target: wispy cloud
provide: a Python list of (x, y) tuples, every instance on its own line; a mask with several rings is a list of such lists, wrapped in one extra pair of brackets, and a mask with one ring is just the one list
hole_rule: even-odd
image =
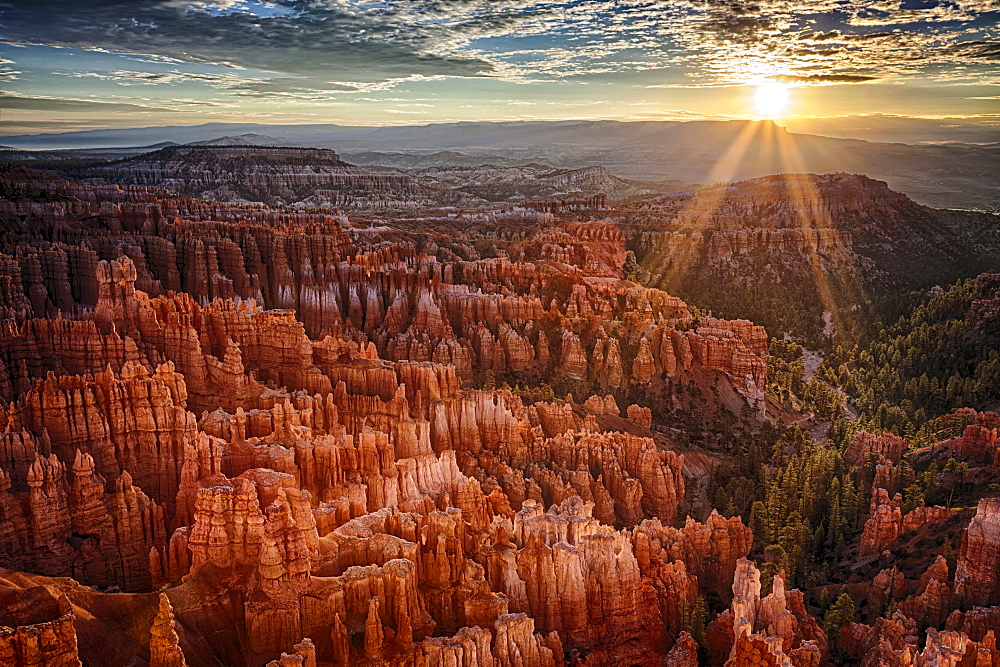
[(101, 99), (93, 99), (46, 96), (30, 96), (0, 91), (0, 108), (12, 110), (51, 111), (143, 111), (147, 112), (184, 111), (190, 106), (203, 106), (224, 107), (223, 103), (210, 101), (178, 99), (160, 100), (155, 103), (144, 103), (140, 101), (112, 101)]

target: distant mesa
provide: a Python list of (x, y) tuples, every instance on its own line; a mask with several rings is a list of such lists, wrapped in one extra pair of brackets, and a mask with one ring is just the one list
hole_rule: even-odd
[(349, 206), (378, 201), (385, 205), (395, 202), (404, 205), (411, 196), (420, 194), (422, 188), (408, 176), (400, 173), (377, 173), (344, 162), (334, 150), (320, 148), (260, 146), (245, 143), (219, 144), (212, 143), (169, 147), (92, 169), (89, 174), (111, 181), (140, 186), (150, 186), (205, 199), (234, 202), (260, 201), (272, 205), (301, 204), (316, 206)]
[[(273, 138), (262, 135), (244, 135), (185, 145), (175, 145), (90, 169), (88, 175), (124, 184), (156, 187), (185, 195), (228, 202), (259, 201), (272, 205), (330, 206), (344, 208), (409, 208), (432, 205), (474, 207), (502, 201), (517, 204), (533, 201), (587, 198), (599, 195), (612, 202), (664, 191), (656, 183), (635, 183), (618, 177), (605, 167), (591, 166), (573, 169), (559, 168), (536, 162), (506, 166), (484, 164), (477, 166), (427, 166), (408, 170), (358, 166), (344, 161), (336, 151), (326, 148), (258, 145)], [(667, 184), (665, 191), (676, 189)]]
[(197, 146), (282, 146), (295, 147), (304, 145), (282, 137), (275, 137), (263, 134), (249, 133), (235, 136), (223, 136), (214, 139), (190, 142), (186, 145)]

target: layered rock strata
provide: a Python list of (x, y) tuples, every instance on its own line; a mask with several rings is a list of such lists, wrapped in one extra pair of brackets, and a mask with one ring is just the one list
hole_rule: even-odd
[[(531, 257), (454, 258), (423, 244), (373, 242), (345, 230), (344, 216), (279, 212), (262, 206), (159, 197), (153, 189), (71, 185), (73, 201), (40, 206), (3, 202), (12, 225), (3, 235), (0, 347), (0, 560), (32, 580), (10, 585), (20, 601), (36, 586), (69, 599), (48, 646), (69, 656), (74, 612), (94, 621), (77, 624), (80, 660), (92, 661), (100, 648), (95, 633), (117, 638), (104, 663), (197, 664), (562, 664), (566, 659), (594, 664), (691, 664), (698, 651), (684, 631), (699, 595), (731, 589), (737, 560), (749, 554), (753, 537), (739, 518), (678, 522), (685, 499), (684, 459), (654, 427), (663, 411), (690, 411), (720, 392), (735, 413), (762, 411), (767, 334), (749, 322), (694, 317), (680, 299), (619, 279), (625, 240), (616, 224), (573, 223), (510, 247)], [(553, 381), (564, 390), (543, 400), (489, 385), (491, 379), (533, 385)], [(9, 637), (33, 636), (30, 627), (55, 620), (11, 617)]]

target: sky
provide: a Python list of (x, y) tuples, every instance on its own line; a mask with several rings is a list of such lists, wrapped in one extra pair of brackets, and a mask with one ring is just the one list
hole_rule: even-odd
[[(475, 120), (529, 120), (579, 118), (638, 120), (777, 118), (791, 126), (814, 119), (913, 118), (996, 127), (1000, 139), (1000, 0), (570, 0), (213, 0), (0, 0), (0, 134), (13, 135), (124, 127), (232, 122), (388, 125)], [(761, 101), (761, 85), (780, 92), (778, 103)]]

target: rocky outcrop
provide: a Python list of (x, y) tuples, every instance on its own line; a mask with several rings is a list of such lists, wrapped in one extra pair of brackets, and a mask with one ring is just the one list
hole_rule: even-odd
[(164, 511), (134, 485), (130, 475), (124, 471), (115, 482), (112, 493), (105, 493), (105, 479), (96, 472), (94, 458), (78, 451), (71, 469), (72, 483), (67, 478), (68, 468), (54, 454), (44, 457), (37, 453), (27, 473), (27, 511), (22, 514), (12, 494), (10, 484), (0, 485), (0, 507), (5, 507), (6, 549), (11, 561), (26, 569), (50, 575), (71, 576), (91, 584), (104, 586), (117, 585), (127, 590), (142, 590), (150, 584), (145, 560), (150, 549), (165, 542)]
[(732, 665), (773, 664), (775, 665), (817, 666), (825, 660), (827, 652), (827, 637), (812, 616), (806, 611), (802, 594), (799, 590), (785, 591), (784, 574), (780, 573), (774, 577), (771, 592), (762, 599), (760, 595), (760, 573), (751, 561), (743, 558), (738, 561), (733, 586), (733, 601), (731, 607), (716, 618), (707, 629), (712, 661)]
[[(0, 290), (0, 559), (17, 569), (15, 590), (59, 591), (78, 618), (80, 660), (109, 664), (454, 664), (554, 666), (567, 659), (597, 664), (693, 664), (699, 650), (685, 629), (699, 598), (731, 590), (738, 560), (749, 553), (753, 538), (741, 519), (717, 515), (674, 527), (686, 495), (685, 462), (658, 424), (676, 411), (708, 424), (719, 407), (753, 423), (764, 408), (767, 333), (750, 322), (694, 317), (682, 300), (620, 278), (627, 239), (617, 222), (563, 221), (525, 210), (500, 214), (496, 249), (445, 237), (419, 222), (366, 230), (339, 214), (283, 213), (262, 205), (161, 197), (155, 189), (73, 185), (74, 201), (0, 207), (18, 220), (1, 238), (8, 277)], [(181, 149), (178, 186), (220, 190), (217, 171), (228, 167), (283, 200), (337, 171), (348, 200), (373, 184), (392, 192), (402, 184), (333, 164), (311, 176), (288, 151), (271, 154), (275, 166), (254, 175), (247, 152)], [(59, 615), (11, 619), (11, 628), (63, 619), (42, 644), (61, 655), (73, 625)], [(160, 178), (151, 167), (122, 164), (137, 179)], [(209, 161), (189, 170), (195, 152)], [(808, 650), (793, 639), (784, 652)]]
[(682, 632), (674, 646), (667, 655), (664, 664), (668, 667), (695, 667), (699, 664), (698, 657), (698, 652), (699, 648), (698, 644), (688, 632)]
[(952, 606), (952, 594), (947, 563), (942, 556), (938, 557), (921, 577), (917, 594), (899, 603), (897, 609), (909, 617), (918, 621), (921, 626), (939, 628), (943, 627)]
[(181, 146), (167, 148), (97, 170), (101, 176), (117, 182), (141, 186), (155, 186), (183, 194), (226, 201), (265, 201), (272, 204), (292, 203), (312, 197), (314, 204), (324, 203), (339, 206), (352, 204), (357, 198), (363, 201), (383, 199), (402, 200), (423, 190), (409, 177), (396, 172), (389, 173), (373, 172), (342, 162), (335, 151), (323, 149), (285, 148), (246, 146)]
[[(663, 564), (675, 562), (683, 563), (683, 571), (697, 578), (703, 591), (713, 590), (721, 599), (726, 599), (731, 592), (738, 562), (749, 554), (753, 544), (753, 534), (749, 527), (744, 526), (740, 517), (725, 519), (714, 510), (703, 524), (687, 517), (682, 529), (663, 524), (659, 519), (645, 520), (633, 530), (633, 541), (636, 553), (644, 572), (649, 568), (655, 569)], [(655, 582), (658, 577), (648, 574)]]
[(962, 419), (967, 420), (971, 418), (972, 422), (966, 425), (961, 436), (943, 444), (958, 458), (980, 466), (991, 466), (995, 469), (1000, 469), (1000, 417), (994, 412), (984, 412), (978, 413), (972, 410), (964, 409), (943, 419)]
[[(517, 571), (503, 576), (509, 582), (505, 591), (514, 609), (522, 605), (519, 598), (526, 597), (527, 610), (542, 630), (558, 630), (566, 648), (582, 649), (604, 661), (616, 654), (646, 663), (663, 650), (663, 632), (654, 592), (642, 575), (627, 535), (601, 525), (590, 516), (591, 505), (574, 498), (544, 514), (532, 502), (519, 512), (515, 522), (515, 538), (523, 546), (516, 554)], [(502, 567), (497, 560), (498, 570), (490, 570), (500, 579)]]
[(844, 454), (844, 459), (849, 463), (860, 466), (865, 464), (871, 456), (875, 457), (877, 462), (881, 462), (886, 459), (893, 463), (897, 462), (908, 444), (905, 439), (887, 432), (878, 435), (859, 430), (853, 436), (850, 444)]
[(959, 631), (967, 635), (974, 641), (980, 641), (990, 632), (1000, 635), (1000, 606), (992, 607), (973, 607), (967, 611), (955, 610), (949, 616), (946, 623), (945, 629), (953, 631)]
[(980, 500), (976, 515), (972, 518), (963, 536), (955, 576), (955, 594), (966, 605), (988, 606), (1000, 604), (1000, 499), (987, 499)]
[(904, 515), (901, 510), (902, 496), (897, 493), (891, 500), (884, 488), (875, 487), (872, 492), (869, 517), (866, 521), (861, 538), (859, 553), (867, 555), (880, 552), (897, 540), (901, 535), (917, 530), (927, 524), (942, 521), (956, 515), (955, 511), (942, 506), (919, 506)]
[(878, 665), (905, 665), (912, 664), (912, 655), (918, 651), (917, 627), (914, 621), (902, 613), (897, 611), (889, 618), (877, 618), (872, 626), (851, 622), (841, 630), (841, 644), (849, 655), (860, 657), (863, 667), (874, 667)]
[(972, 641), (965, 633), (928, 629), (923, 650), (919, 649), (915, 623), (901, 612), (896, 612), (891, 619), (878, 618), (873, 627), (854, 623), (844, 630), (843, 641), (849, 653), (861, 657), (860, 664), (864, 667), (906, 667), (912, 665), (974, 665), (993, 666), (1000, 658), (993, 633), (988, 633), (979, 641)]
[(886, 490), (881, 488), (874, 488), (872, 494), (869, 517), (865, 524), (860, 544), (860, 553), (865, 554), (877, 553), (896, 540), (902, 531), (903, 516), (901, 511), (902, 497), (899, 493), (894, 498), (890, 499)]
[(150, 631), (151, 636), (150, 645), (150, 667), (186, 667), (186, 663), (183, 653), (180, 648), (178, 636), (175, 630), (175, 621), (172, 607), (166, 593), (161, 593), (159, 599), (159, 610)]
[(65, 597), (55, 597), (47, 589), (40, 587), (21, 589), (0, 586), (0, 660), (0, 664), (18, 667), (48, 666), (55, 667), (79, 667), (83, 664), (79, 659), (77, 635), (74, 625), (75, 615), (69, 602)]

